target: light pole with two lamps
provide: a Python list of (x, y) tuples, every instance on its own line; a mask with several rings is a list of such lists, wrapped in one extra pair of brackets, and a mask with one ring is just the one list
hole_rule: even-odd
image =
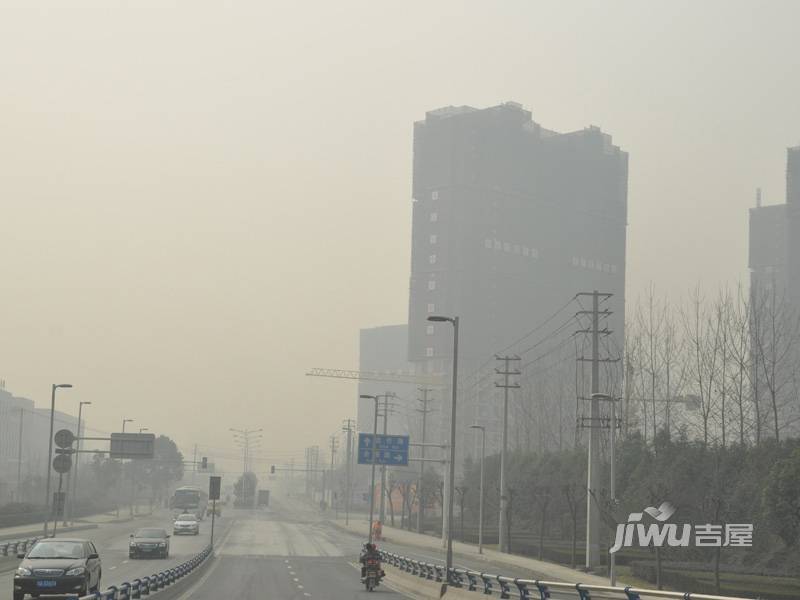
[(432, 322), (448, 322), (452, 324), (454, 333), (453, 338), (452, 388), (449, 458), (448, 490), (446, 557), (446, 576), (441, 588), (440, 597), (446, 592), (449, 582), (453, 565), (452, 530), (454, 499), (455, 460), (456, 427), (457, 387), (458, 344), (459, 326), (459, 316), (451, 317), (432, 315), (426, 319)]
[(375, 471), (377, 451), (376, 445), (377, 435), (377, 429), (379, 402), (379, 396), (375, 395), (360, 394), (360, 399), (373, 399), (375, 404), (373, 433), (371, 441), (371, 476), (370, 499), (369, 527), (368, 538), (368, 542), (372, 544), (373, 538), (374, 502), (375, 486)]
[(50, 493), (51, 477), (53, 454), (54, 417), (56, 390), (62, 388), (73, 388), (72, 384), (52, 384), (51, 393), (51, 404), (47, 464), (46, 492), (44, 532), (44, 536), (48, 537), (48, 529), (51, 504)]
[(470, 428), (480, 430), (482, 435), (480, 472), (479, 501), (479, 517), (478, 540), (478, 550), (479, 554), (482, 554), (483, 535), (483, 524), (484, 520), (483, 516), (484, 496), (484, 476), (485, 454), (485, 443), (486, 431), (484, 426), (475, 424), (470, 426)]

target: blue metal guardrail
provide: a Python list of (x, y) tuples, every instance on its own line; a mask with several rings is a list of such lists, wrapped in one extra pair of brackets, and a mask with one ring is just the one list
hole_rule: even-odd
[[(618, 598), (622, 600), (642, 600), (648, 598), (659, 598), (681, 600), (749, 600), (744, 598), (646, 589), (641, 588), (604, 586), (578, 583), (554, 582), (516, 578), (456, 568), (449, 571), (448, 585), (489, 595), (499, 592), (499, 597), (504, 599), (517, 598), (524, 600), (549, 600), (552, 593), (574, 596), (581, 600), (591, 600), (593, 592), (604, 598)], [(436, 582), (443, 582), (445, 578), (445, 566), (420, 561), (392, 553), (380, 551), (383, 561), (407, 573)]]
[(0, 553), (3, 556), (15, 556), (19, 552), (27, 551), (27, 549), (40, 539), (40, 536), (26, 539), (4, 542), (0, 543)]
[[(138, 599), (169, 586), (193, 571), (203, 563), (212, 552), (212, 548), (209, 544), (199, 553), (187, 561), (176, 566), (165, 570), (153, 575), (135, 579), (130, 582), (123, 583), (119, 586), (111, 586), (103, 592), (97, 592), (78, 598), (78, 600), (129, 600)], [(72, 595), (73, 599), (78, 597)]]

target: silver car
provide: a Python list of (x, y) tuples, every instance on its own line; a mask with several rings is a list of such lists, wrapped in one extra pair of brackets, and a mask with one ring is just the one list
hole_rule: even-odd
[(190, 513), (186, 513), (178, 516), (175, 521), (173, 527), (173, 534), (176, 535), (186, 534), (197, 535), (199, 534), (199, 523), (196, 516)]

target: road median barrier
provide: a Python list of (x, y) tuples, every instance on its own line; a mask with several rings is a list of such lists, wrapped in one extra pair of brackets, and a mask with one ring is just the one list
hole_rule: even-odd
[[(190, 585), (197, 574), (201, 573), (208, 560), (213, 554), (213, 549), (209, 544), (200, 552), (185, 562), (155, 574), (135, 579), (129, 582), (125, 582), (117, 586), (111, 586), (102, 592), (95, 592), (77, 599), (79, 600), (136, 600), (157, 594), (164, 599), (175, 596), (181, 593)], [(72, 596), (73, 600), (78, 597)]]

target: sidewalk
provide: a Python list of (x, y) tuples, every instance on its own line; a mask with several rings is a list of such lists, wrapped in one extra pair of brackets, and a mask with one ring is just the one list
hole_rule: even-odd
[[(590, 574), (557, 564), (517, 555), (503, 553), (484, 547), (483, 554), (479, 554), (476, 545), (453, 541), (453, 553), (473, 560), (487, 562), (487, 572), (498, 570), (492, 565), (505, 565), (526, 570), (531, 573), (530, 577), (542, 580), (599, 585), (609, 585), (608, 578)], [(441, 540), (437, 537), (419, 534), (383, 525), (383, 535), (387, 542), (416, 547), (428, 551), (443, 552)], [(331, 520), (337, 527), (363, 536), (368, 529), (368, 520), (351, 517), (349, 525), (345, 525), (345, 519)], [(622, 581), (617, 581), (618, 587), (627, 585)]]

